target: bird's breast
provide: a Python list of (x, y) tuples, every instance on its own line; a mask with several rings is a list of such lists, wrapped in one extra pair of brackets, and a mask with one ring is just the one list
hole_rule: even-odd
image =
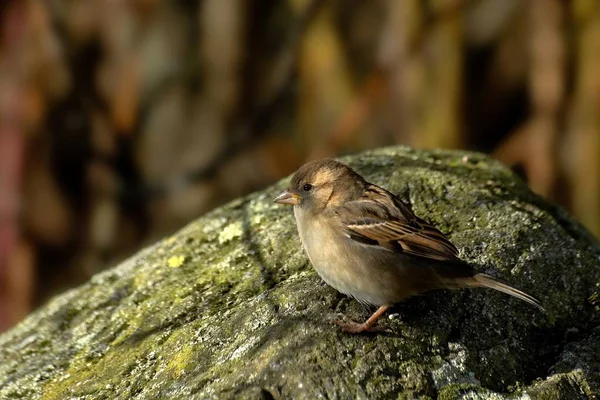
[(308, 257), (315, 269), (325, 282), (339, 291), (352, 296), (363, 302), (378, 305), (388, 304), (400, 301), (412, 294), (408, 279), (404, 279), (406, 270), (402, 268), (402, 259), (390, 251), (360, 244), (346, 236), (344, 231), (333, 226), (321, 217), (295, 210), (299, 234)]

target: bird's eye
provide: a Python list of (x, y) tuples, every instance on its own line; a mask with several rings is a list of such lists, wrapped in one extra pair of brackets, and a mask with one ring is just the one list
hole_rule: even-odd
[(304, 191), (307, 192), (311, 191), (313, 189), (313, 185), (307, 183), (307, 184), (304, 185), (303, 188)]

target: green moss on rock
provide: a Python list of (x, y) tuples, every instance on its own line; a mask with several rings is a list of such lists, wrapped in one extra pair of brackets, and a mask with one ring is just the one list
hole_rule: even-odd
[(398, 304), (381, 323), (386, 332), (355, 336), (344, 334), (326, 322), (340, 312), (359, 319), (368, 317), (370, 310), (326, 286), (311, 268), (302, 250), (290, 209), (271, 203), (274, 196), (286, 185), (286, 181), (233, 202), (202, 217), (173, 236), (141, 252), (120, 265), (91, 279), (88, 283), (53, 300), (0, 338), (0, 398), (46, 399), (163, 398), (299, 398), (512, 399), (593, 398), (600, 389), (600, 318), (594, 305), (599, 276), (600, 245), (561, 209), (550, 205), (535, 195), (504, 166), (485, 156), (468, 152), (418, 151), (403, 147), (390, 147), (343, 158), (368, 179), (395, 192), (411, 203), (415, 212), (445, 231), (461, 251), (461, 256), (485, 272), (497, 275), (541, 299), (549, 312), (544, 315), (526, 304), (488, 290), (438, 291)]

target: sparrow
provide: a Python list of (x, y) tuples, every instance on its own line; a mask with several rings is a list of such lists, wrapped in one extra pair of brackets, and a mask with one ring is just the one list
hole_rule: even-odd
[(481, 273), (459, 257), (457, 248), (440, 230), (414, 214), (410, 207), (397, 196), (383, 188), (368, 182), (348, 166), (332, 159), (319, 159), (301, 166), (294, 174), (287, 189), (274, 199), (275, 203), (292, 205), (299, 235), (304, 248), (312, 265), (325, 282), (340, 292), (353, 297), (362, 303), (379, 307), (363, 324), (356, 322), (346, 317), (333, 321), (349, 334), (372, 330), (375, 323), (391, 306), (412, 296), (436, 289), (474, 288), (478, 287), (491, 288), (518, 298), (544, 311), (539, 300), (489, 275)]

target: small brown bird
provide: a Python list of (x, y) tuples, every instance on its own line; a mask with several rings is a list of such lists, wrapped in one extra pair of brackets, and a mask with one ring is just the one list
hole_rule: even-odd
[(289, 187), (274, 199), (276, 203), (294, 205), (294, 212), (300, 237), (309, 258), (318, 273), (326, 283), (342, 293), (352, 296), (363, 303), (379, 306), (376, 312), (364, 323), (357, 323), (347, 318), (334, 321), (346, 332), (357, 333), (369, 330), (391, 305), (414, 295), (434, 289), (472, 287), (485, 287), (494, 289), (516, 297), (544, 310), (537, 299), (488, 275), (480, 273), (459, 258), (457, 249), (443, 233), (419, 217), (397, 196), (378, 186), (365, 181), (361, 176), (347, 166), (332, 159), (321, 159), (304, 164), (292, 177)]

